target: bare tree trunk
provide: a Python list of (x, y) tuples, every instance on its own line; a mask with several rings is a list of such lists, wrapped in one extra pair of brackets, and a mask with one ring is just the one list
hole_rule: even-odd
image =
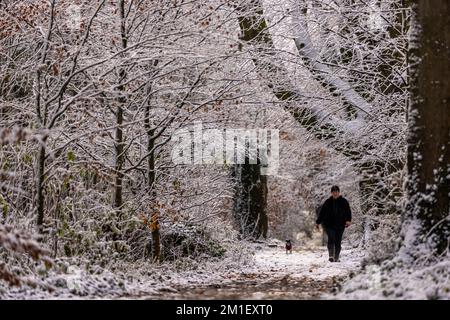
[[(156, 140), (155, 133), (156, 129), (151, 127), (150, 118), (150, 113), (151, 105), (149, 96), (147, 105), (145, 111), (144, 124), (147, 134), (147, 151), (149, 154), (147, 165), (148, 183), (148, 189), (151, 194), (152, 200), (156, 199), (155, 185), (154, 187), (156, 177), (155, 172), (155, 144)], [(151, 218), (152, 249), (152, 260), (155, 262), (160, 262), (161, 260), (160, 228), (159, 218), (158, 214), (153, 214)], [(147, 94), (150, 94), (151, 86), (149, 86)]]
[(427, 244), (438, 254), (445, 252), (449, 248), (450, 224), (449, 216), (450, 212), (450, 89), (450, 26), (449, 22), (450, 10), (450, 2), (446, 0), (437, 0), (433, 1), (420, 0), (412, 2), (412, 24), (410, 48), (408, 54), (410, 78), (410, 91), (411, 95), (408, 113), (408, 154), (407, 163), (408, 173), (406, 219), (405, 224), (416, 231), (416, 236), (409, 245), (413, 248), (417, 248), (417, 243)]
[(39, 148), (37, 157), (36, 170), (36, 185), (35, 204), (34, 206), (36, 211), (37, 217), (37, 223), (38, 231), (41, 232), (43, 231), (44, 211), (44, 195), (43, 188), (44, 190), (45, 168), (45, 156), (46, 158), (45, 146), (41, 145)]
[[(44, 210), (44, 201), (45, 197), (43, 192), (45, 175), (45, 164), (46, 152), (45, 145), (39, 145), (36, 161), (35, 192), (36, 192), (35, 196), (34, 207), (36, 211), (38, 232), (43, 232)], [(44, 108), (44, 112), (42, 112), (42, 94), (41, 81), (42, 71), (40, 67), (38, 67), (35, 76), (35, 87), (34, 91), (35, 99), (35, 107), (38, 125), (42, 128), (45, 128), (47, 124), (47, 108)], [(54, 13), (56, 1), (53, 0), (50, 4), (50, 16), (47, 33), (45, 39), (43, 52), (40, 58), (40, 63), (42, 66), (46, 62), (47, 56), (50, 47), (50, 43), (55, 18)]]
[(155, 146), (155, 128), (152, 128), (150, 122), (150, 102), (146, 107), (145, 111), (144, 126), (146, 130), (147, 134), (147, 151), (149, 154), (147, 162), (147, 169), (148, 187), (149, 191), (153, 196), (155, 195), (154, 186), (156, 176), (155, 173), (155, 150), (153, 150)]
[(123, 122), (123, 109), (121, 105), (119, 105), (116, 110), (116, 124), (117, 126), (115, 134), (115, 179), (114, 183), (113, 206), (119, 210), (122, 206), (123, 202), (122, 194), (123, 186), (123, 172), (122, 172), (124, 160), (124, 153), (123, 132), (122, 128)]
[(152, 225), (151, 231), (152, 235), (152, 261), (156, 262), (160, 262), (161, 260), (161, 254), (160, 233), (159, 214), (154, 214), (151, 219), (152, 221), (151, 225)]
[[(123, 166), (125, 158), (124, 150), (123, 125), (123, 115), (124, 111), (123, 106), (126, 100), (123, 94), (125, 88), (122, 84), (127, 76), (125, 71), (122, 67), (119, 73), (119, 84), (118, 89), (121, 94), (118, 99), (118, 104), (116, 110), (116, 120), (115, 143), (115, 176), (113, 198), (113, 207), (120, 211), (123, 204), (123, 195), (122, 197), (123, 189)], [(119, 11), (121, 22), (121, 28), (120, 32), (121, 36), (122, 49), (127, 49), (127, 39), (125, 21), (125, 5), (124, 0), (119, 0)]]

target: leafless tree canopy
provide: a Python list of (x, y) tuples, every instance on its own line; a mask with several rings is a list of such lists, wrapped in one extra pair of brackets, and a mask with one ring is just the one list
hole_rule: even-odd
[[(117, 269), (119, 264), (146, 264), (156, 268), (160, 262), (174, 264), (186, 257), (196, 259), (211, 258), (226, 259), (230, 246), (264, 238), (295, 239), (302, 244), (314, 237), (316, 213), (334, 183), (340, 186), (353, 209), (353, 225), (345, 234), (345, 243), (364, 252), (365, 264), (425, 267), (443, 260), (449, 254), (450, 119), (448, 103), (449, 81), (449, 2), (436, 0), (431, 8), (426, 1), (376, 0), (252, 0), (248, 1), (122, 0), (5, 0), (0, 2), (0, 223), (0, 278), (12, 285), (47, 286), (29, 279), (43, 266), (48, 273), (56, 261), (88, 261), (103, 268)], [(275, 175), (260, 175), (261, 164), (181, 164), (173, 162), (174, 134), (181, 131), (192, 132), (194, 123), (201, 123), (204, 129), (271, 129), (279, 131), (279, 167)]]

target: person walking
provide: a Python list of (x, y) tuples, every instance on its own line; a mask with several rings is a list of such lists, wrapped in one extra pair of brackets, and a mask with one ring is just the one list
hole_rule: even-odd
[(351, 225), (352, 215), (349, 203), (345, 198), (340, 195), (340, 188), (335, 184), (331, 189), (331, 196), (325, 201), (320, 210), (319, 215), (316, 221), (316, 227), (319, 232), (321, 224), (324, 229), (328, 238), (327, 246), (329, 254), (329, 262), (339, 262), (339, 257), (341, 250), (341, 243), (343, 235), (345, 229)]

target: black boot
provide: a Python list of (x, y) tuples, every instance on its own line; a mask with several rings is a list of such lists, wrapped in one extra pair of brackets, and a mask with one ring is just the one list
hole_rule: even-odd
[(335, 248), (334, 261), (336, 262), (340, 262), (339, 258), (340, 256), (340, 248)]

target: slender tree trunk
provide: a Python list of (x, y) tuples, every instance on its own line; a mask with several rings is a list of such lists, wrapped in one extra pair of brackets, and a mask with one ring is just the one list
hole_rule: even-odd
[(155, 194), (154, 185), (156, 176), (155, 173), (155, 154), (154, 150), (156, 139), (154, 138), (155, 132), (155, 128), (151, 128), (150, 122), (149, 115), (150, 106), (148, 105), (145, 112), (144, 124), (147, 134), (147, 151), (149, 154), (147, 162), (147, 168), (148, 188), (153, 197)]
[(160, 233), (159, 214), (154, 214), (151, 218), (152, 223), (151, 224), (152, 226), (151, 230), (152, 238), (152, 261), (156, 262), (160, 262), (161, 260), (161, 252)]
[[(122, 84), (125, 80), (127, 75), (125, 70), (122, 67), (119, 72), (119, 83), (118, 90), (120, 94), (119, 98), (117, 100), (118, 104), (116, 110), (116, 119), (115, 142), (115, 176), (113, 198), (113, 207), (120, 211), (123, 204), (123, 166), (125, 158), (124, 149), (123, 127), (124, 115), (124, 111), (123, 106), (126, 101), (125, 97), (123, 96), (125, 88)], [(119, 10), (121, 25), (120, 29), (122, 49), (127, 49), (127, 39), (125, 21), (125, 5), (124, 0), (119, 0)]]
[[(438, 255), (449, 249), (450, 229), (450, 108), (449, 102), (450, 98), (450, 2), (446, 0), (419, 0), (412, 2), (412, 26), (409, 52), (410, 92), (411, 94), (408, 113), (408, 151), (407, 164), (408, 172), (406, 218), (405, 224), (409, 235), (406, 239), (406, 245), (413, 249), (418, 248), (417, 243), (429, 245)], [(411, 239), (411, 231), (415, 231), (416, 236)]]
[(36, 179), (35, 186), (36, 190), (35, 199), (35, 204), (34, 206), (36, 211), (37, 217), (37, 223), (38, 231), (41, 232), (43, 231), (44, 211), (44, 184), (45, 174), (44, 176), (45, 170), (45, 159), (46, 155), (45, 146), (41, 145), (38, 150), (37, 160), (36, 167)]
[(124, 161), (124, 157), (123, 150), (124, 152), (123, 139), (123, 132), (122, 128), (123, 122), (123, 109), (121, 105), (119, 105), (116, 110), (116, 124), (117, 126), (115, 134), (115, 180), (114, 184), (113, 205), (116, 208), (120, 210), (122, 206), (123, 202), (122, 194), (123, 186), (123, 174), (122, 170)]
[[(36, 192), (35, 196), (34, 207), (36, 211), (38, 232), (43, 233), (44, 211), (44, 201), (45, 197), (44, 192), (45, 166), (46, 150), (44, 145), (40, 145), (38, 148), (38, 152), (36, 160), (35, 192)], [(47, 108), (44, 108), (44, 112), (42, 112), (41, 82), (42, 70), (37, 68), (35, 76), (34, 92), (35, 100), (35, 108), (38, 126), (41, 128), (46, 128), (47, 124)], [(48, 30), (45, 38), (43, 51), (40, 60), (41, 66), (45, 64), (50, 46), (54, 21), (54, 13), (56, 1), (52, 0), (50, 4), (50, 18), (48, 24)]]
[[(149, 97), (148, 103), (145, 110), (144, 124), (147, 134), (147, 151), (149, 154), (147, 163), (148, 185), (148, 189), (151, 194), (152, 201), (156, 199), (155, 185), (154, 187), (156, 177), (155, 172), (155, 151), (154, 149), (156, 140), (155, 135), (155, 128), (151, 128), (150, 117), (150, 112), (151, 106)], [(161, 254), (160, 231), (159, 217), (158, 213), (154, 213), (151, 218), (152, 249), (152, 260), (155, 262), (161, 262)], [(146, 94), (150, 94), (151, 89), (150, 85)]]

